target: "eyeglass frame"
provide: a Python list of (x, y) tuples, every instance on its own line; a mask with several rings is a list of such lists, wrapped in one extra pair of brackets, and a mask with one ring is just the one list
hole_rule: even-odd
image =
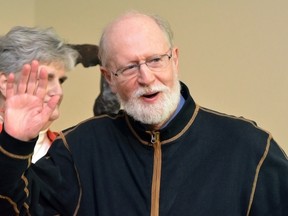
[[(156, 59), (161, 59), (166, 56), (168, 57), (168, 63), (172, 57), (173, 50), (171, 49), (173, 48), (169, 48), (169, 50), (165, 53), (161, 55), (154, 55), (147, 58), (146, 58), (144, 62), (135, 64), (128, 65), (116, 70), (116, 71), (111, 73), (118, 78), (125, 70), (134, 69), (132, 68), (137, 68), (137, 71), (139, 71), (141, 67), (141, 65), (145, 64), (150, 70), (155, 71), (154, 68), (149, 68), (151, 67), (147, 65), (147, 63), (151, 62)], [(171, 53), (169, 56), (168, 52), (172, 52)]]

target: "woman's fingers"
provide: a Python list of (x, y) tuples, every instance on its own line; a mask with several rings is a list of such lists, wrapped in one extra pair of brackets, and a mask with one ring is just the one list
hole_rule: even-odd
[[(23, 82), (27, 81), (26, 82), (26, 93), (30, 94), (34, 94), (35, 90), (36, 87), (37, 89), (37, 82), (38, 82), (37, 80), (39, 64), (37, 61), (32, 61), (31, 66), (30, 73), (28, 78), (27, 80), (24, 73), (23, 76)], [(25, 84), (24, 82), (23, 84)]]
[(34, 90), (34, 94), (39, 98), (43, 100), (46, 94), (46, 90), (48, 82), (48, 74), (47, 72), (43, 67), (39, 72), (38, 80), (35, 91)]
[(16, 94), (26, 94), (35, 95), (41, 99), (45, 97), (48, 80), (47, 75), (47, 71), (43, 68), (38, 72), (39, 68), (39, 64), (38, 61), (32, 61), (31, 65), (27, 64), (24, 65), (20, 73), (18, 80), (18, 84), (14, 73), (9, 74), (7, 81), (6, 95), (8, 98)]
[[(20, 75), (18, 82), (17, 92), (18, 94), (22, 94), (26, 93), (27, 87), (27, 83), (29, 79), (30, 74), (32, 66), (32, 63), (31, 65), (25, 64), (22, 69)], [(15, 80), (14, 81), (15, 83)], [(16, 83), (15, 84), (16, 86)]]
[(14, 94), (14, 83), (15, 77), (13, 73), (10, 73), (7, 78), (6, 93), (6, 98), (9, 98), (13, 96)]

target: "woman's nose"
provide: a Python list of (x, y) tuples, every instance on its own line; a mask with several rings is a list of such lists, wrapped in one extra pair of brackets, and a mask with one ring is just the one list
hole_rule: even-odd
[(49, 89), (48, 91), (49, 95), (63, 95), (63, 89), (61, 83), (57, 81), (58, 82), (54, 82), (52, 86), (50, 86), (52, 87), (47, 89)]

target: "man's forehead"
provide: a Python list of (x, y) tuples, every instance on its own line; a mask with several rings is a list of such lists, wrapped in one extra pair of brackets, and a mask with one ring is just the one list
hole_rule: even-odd
[(132, 16), (124, 17), (116, 21), (109, 26), (106, 32), (106, 36), (112, 40), (110, 42), (122, 40), (126, 39), (127, 37), (131, 37), (137, 35), (137, 36), (141, 34), (149, 32), (149, 34), (153, 33), (154, 34), (160, 33), (161, 31), (160, 27), (157, 24), (153, 19), (147, 16), (138, 16), (134, 15), (136, 16)]

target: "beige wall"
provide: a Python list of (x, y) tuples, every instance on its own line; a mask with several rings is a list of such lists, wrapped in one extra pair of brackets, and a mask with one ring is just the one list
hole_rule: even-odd
[[(246, 0), (240, 1), (222, 0), (216, 1), (190, 0), (174, 1), (170, 0), (162, 1), (107, 0), (103, 1), (88, 0), (84, 1), (68, 0), (32, 1), (12, 1), (0, 0), (1, 4), (1, 33), (6, 32), (11, 26), (21, 24), (47, 26), (53, 26), (59, 34), (71, 43), (97, 43), (102, 29), (108, 21), (126, 10), (135, 9), (158, 14), (169, 20), (175, 32), (175, 43), (180, 47), (180, 65), (181, 79), (188, 84), (195, 99), (200, 105), (238, 116), (243, 116), (256, 121), (258, 125), (270, 131), (281, 146), (288, 152), (288, 137), (287, 133), (288, 109), (288, 15), (287, 11), (288, 1), (282, 0)], [(99, 92), (99, 67), (85, 69), (79, 65), (74, 71), (70, 73), (68, 82), (64, 84), (65, 97), (63, 102), (61, 118), (54, 123), (53, 128), (59, 129), (68, 127), (92, 115), (92, 108), (95, 98)]]
[(0, 0), (0, 6), (1, 10), (0, 15), (0, 35), (4, 34), (8, 31), (9, 31), (12, 26), (19, 25), (24, 25), (33, 26), (35, 23), (35, 0), (25, 0), (27, 1), (11, 0), (8, 1), (4, 0)]

